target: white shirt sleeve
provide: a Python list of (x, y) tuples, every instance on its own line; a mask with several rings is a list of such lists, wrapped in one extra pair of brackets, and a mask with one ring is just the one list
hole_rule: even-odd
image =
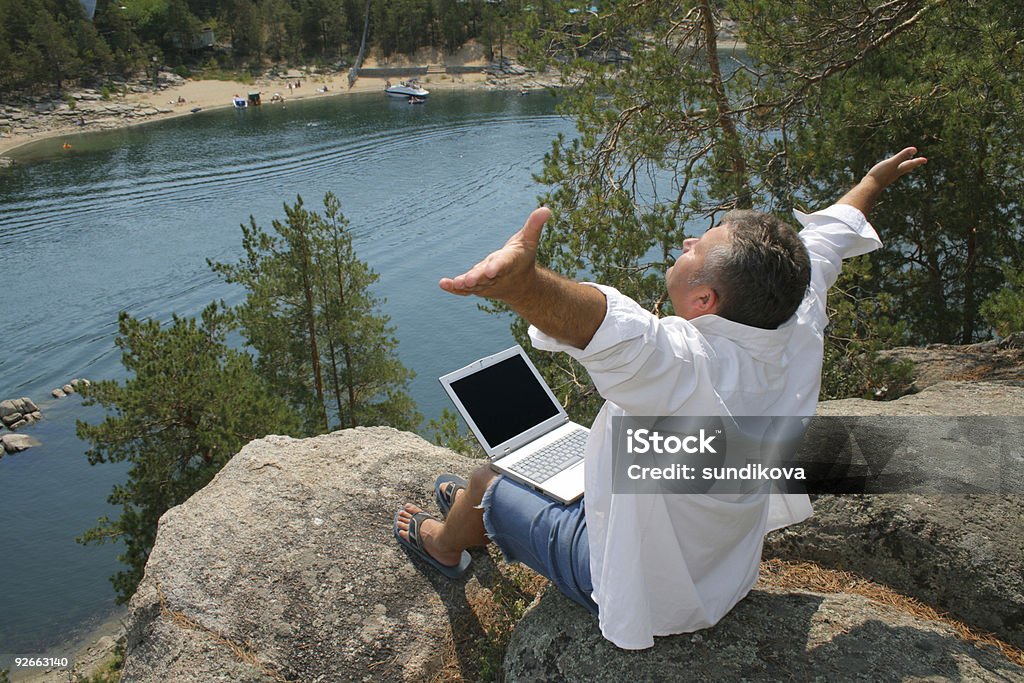
[(579, 361), (586, 367), (601, 396), (634, 415), (670, 415), (691, 397), (700, 375), (707, 379), (709, 355), (700, 333), (686, 321), (679, 317), (658, 318), (612, 287), (585, 282), (605, 293), (607, 304), (605, 317), (587, 347), (581, 350), (560, 342), (531, 325), (529, 332), (534, 347), (545, 351), (563, 351)]
[(798, 234), (808, 250), (812, 263), (812, 286), (821, 293), (826, 292), (837, 280), (844, 259), (868, 253), (880, 247), (881, 242), (877, 234), (862, 212), (852, 206), (844, 204), (836, 204), (810, 215), (794, 210), (794, 216), (804, 228)]

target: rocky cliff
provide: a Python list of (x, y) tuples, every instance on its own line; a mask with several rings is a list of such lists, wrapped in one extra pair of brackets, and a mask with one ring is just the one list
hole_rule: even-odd
[[(413, 500), (433, 510), (431, 483), (440, 471), (467, 474), (476, 463), (410, 434), (384, 428), (360, 428), (304, 440), (270, 437), (248, 444), (205, 489), (163, 517), (144, 580), (131, 602), (124, 681), (420, 681), (433, 679), (444, 666), (448, 681), (479, 676), (478, 652), (468, 645), (481, 634), (487, 595), (516, 595), (505, 566), (478, 550), (467, 578), (450, 582), (411, 559), (392, 538), (391, 521), (401, 501)], [(509, 681), (568, 680), (937, 680), (1024, 681), (1019, 651), (978, 646), (951, 625), (855, 594), (759, 586), (715, 628), (660, 640), (655, 648), (641, 653), (621, 652), (602, 640), (594, 618), (553, 591), (545, 592), (516, 627), (504, 659), (504, 676)], [(958, 496), (918, 498), (908, 495), (818, 500), (818, 517), (768, 541), (769, 555), (856, 571), (918, 598), (1021, 647), (1022, 564), (1021, 498), (978, 499), (966, 507)], [(967, 405), (983, 405), (988, 413), (1024, 415), (1024, 389), (1009, 383), (962, 385), (945, 383), (884, 406), (889, 410), (967, 412)], [(861, 404), (836, 402), (821, 407), (848, 415)]]

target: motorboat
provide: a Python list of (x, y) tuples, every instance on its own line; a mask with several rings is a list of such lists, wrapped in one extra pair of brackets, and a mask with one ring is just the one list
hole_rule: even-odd
[(402, 98), (407, 100), (412, 97), (424, 99), (429, 95), (429, 91), (425, 89), (418, 83), (414, 81), (404, 81), (397, 85), (392, 85), (388, 83), (385, 88), (385, 94), (394, 97)]
[(236, 95), (233, 98), (233, 104), (236, 109), (242, 109), (247, 108), (248, 104), (247, 99)]

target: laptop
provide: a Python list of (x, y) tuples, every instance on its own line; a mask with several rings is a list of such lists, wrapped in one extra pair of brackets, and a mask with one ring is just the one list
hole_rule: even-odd
[(487, 454), (494, 469), (564, 504), (572, 503), (584, 494), (583, 457), (589, 429), (572, 422), (521, 346), (517, 345), (499, 353), (484, 358), (440, 378), (443, 387)]

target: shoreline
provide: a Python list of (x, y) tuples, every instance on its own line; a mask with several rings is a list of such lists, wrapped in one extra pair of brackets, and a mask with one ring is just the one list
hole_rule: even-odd
[[(90, 676), (113, 656), (119, 643), (123, 641), (126, 635), (125, 626), (128, 615), (128, 609), (122, 606), (105, 615), (101, 621), (93, 627), (74, 636), (58, 646), (47, 650), (54, 656), (66, 656), (73, 657), (73, 674), (77, 676)], [(10, 671), (10, 683), (66, 683), (72, 673), (66, 670), (51, 669), (47, 670), (34, 670)]]
[[(386, 77), (360, 76), (352, 87), (348, 88), (347, 73), (332, 73), (257, 79), (254, 83), (208, 79), (186, 80), (152, 92), (120, 95), (108, 101), (99, 101), (91, 96), (76, 108), (62, 102), (50, 111), (37, 111), (33, 116), (45, 119), (44, 127), (37, 131), (9, 133), (0, 138), (0, 160), (7, 160), (8, 165), (17, 163), (9, 154), (29, 144), (65, 136), (128, 128), (192, 114), (192, 108), (198, 108), (203, 111), (232, 108), (232, 99), (236, 94), (243, 96), (251, 90), (260, 90), (265, 107), (280, 106), (290, 102), (318, 97), (334, 97), (384, 91)], [(421, 80), (430, 92), (447, 91), (542, 89), (561, 86), (558, 72), (530, 73), (500, 77), (480, 71), (466, 74), (433, 73)], [(109, 115), (110, 106), (126, 108), (133, 113), (118, 117)], [(82, 125), (68, 122), (76, 115), (71, 112), (78, 112), (83, 120), (88, 113), (90, 118)], [(274, 94), (283, 95), (284, 102), (270, 102)], [(300, 87), (289, 90), (288, 83), (301, 82)]]

